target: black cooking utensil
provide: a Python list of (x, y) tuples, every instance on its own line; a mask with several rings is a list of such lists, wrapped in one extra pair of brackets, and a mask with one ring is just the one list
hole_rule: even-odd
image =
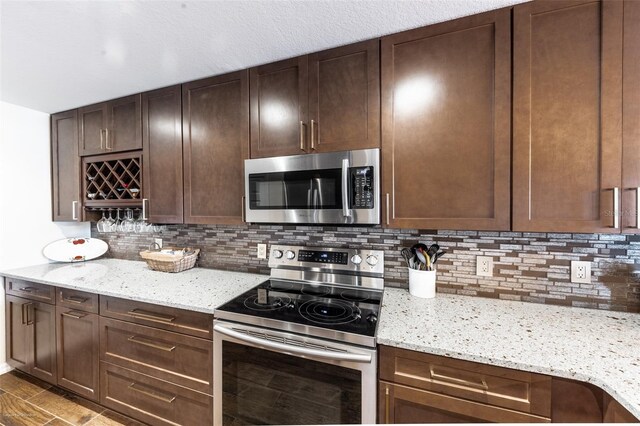
[(432, 258), (432, 263), (434, 263), (435, 264), (439, 258), (446, 254), (446, 251), (442, 250), (434, 254)]
[(429, 257), (433, 258), (434, 255), (440, 250), (440, 246), (438, 244), (434, 243), (426, 250)]
[(412, 266), (411, 260), (413, 257), (413, 256), (410, 249), (406, 248), (404, 248), (401, 250), (401, 254), (403, 258), (404, 258), (406, 262), (408, 267), (411, 268)]

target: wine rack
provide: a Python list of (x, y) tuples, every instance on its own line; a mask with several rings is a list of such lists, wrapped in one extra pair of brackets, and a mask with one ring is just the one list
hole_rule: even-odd
[(142, 166), (141, 151), (122, 154), (102, 155), (83, 158), (83, 186), (84, 206), (89, 207), (136, 207), (142, 205)]

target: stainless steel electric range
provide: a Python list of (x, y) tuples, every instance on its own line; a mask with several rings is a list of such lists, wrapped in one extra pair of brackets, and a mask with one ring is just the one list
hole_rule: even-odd
[(269, 260), (271, 278), (215, 310), (214, 333), (214, 424), (329, 424), (376, 423), (376, 382), (377, 362), (375, 336), (383, 289), (384, 253), (377, 250), (297, 247), (276, 245), (271, 248)]

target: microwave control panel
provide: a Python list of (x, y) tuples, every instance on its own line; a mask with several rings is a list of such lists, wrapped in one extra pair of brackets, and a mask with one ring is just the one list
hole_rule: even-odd
[(353, 167), (349, 169), (351, 185), (351, 208), (358, 209), (370, 209), (374, 208), (374, 199), (373, 168), (371, 165), (366, 167)]

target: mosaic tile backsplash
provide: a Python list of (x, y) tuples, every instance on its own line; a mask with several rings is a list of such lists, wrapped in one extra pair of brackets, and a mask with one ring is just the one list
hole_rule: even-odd
[[(588, 234), (452, 231), (403, 230), (374, 227), (337, 227), (262, 225), (171, 225), (160, 234), (98, 234), (93, 223), (92, 236), (106, 240), (110, 246), (108, 257), (141, 260), (137, 252), (148, 248), (154, 237), (162, 238), (165, 246), (188, 246), (200, 248), (201, 253), (197, 266), (203, 267), (268, 274), (267, 260), (256, 259), (257, 243), (339, 247), (362, 247), (385, 250), (385, 285), (396, 287), (408, 287), (408, 273), (399, 250), (420, 241), (430, 244), (435, 241), (448, 253), (438, 261), (437, 291), (446, 293), (631, 312), (640, 312), (640, 236)], [(592, 262), (592, 282), (588, 284), (570, 283), (570, 263), (573, 259)], [(494, 262), (494, 277), (475, 276), (475, 259), (476, 255), (491, 256)]]

